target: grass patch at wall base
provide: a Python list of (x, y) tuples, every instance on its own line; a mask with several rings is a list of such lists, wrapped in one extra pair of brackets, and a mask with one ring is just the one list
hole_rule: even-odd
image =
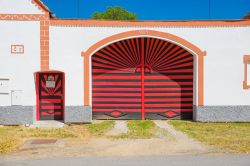
[(6, 153), (11, 152), (17, 149), (26, 139), (33, 138), (73, 138), (78, 137), (77, 133), (74, 133), (64, 129), (65, 128), (57, 129), (32, 129), (19, 126), (8, 126), (6, 127), (1, 127), (0, 130), (0, 154), (2, 153)]
[(125, 133), (118, 136), (114, 136), (111, 138), (122, 138), (139, 139), (147, 139), (152, 138), (156, 136), (156, 130), (157, 128), (154, 122), (149, 120), (143, 120), (145, 121), (137, 120), (130, 120), (126, 122), (129, 130), (128, 133)]
[(110, 130), (114, 127), (115, 123), (114, 121), (102, 121), (104, 122), (93, 124), (91, 124), (85, 125), (89, 132), (92, 134), (96, 136), (103, 136), (104, 133)]
[(201, 123), (197, 122), (181, 121), (170, 121), (170, 125), (171, 124), (178, 130), (182, 131), (186, 133), (190, 136), (208, 145), (210, 145), (218, 147), (230, 152), (239, 153), (250, 153), (250, 123)]

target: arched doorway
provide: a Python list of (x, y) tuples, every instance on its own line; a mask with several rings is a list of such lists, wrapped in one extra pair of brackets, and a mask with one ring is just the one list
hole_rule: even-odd
[(92, 111), (94, 119), (166, 119), (170, 118), (185, 119), (191, 119), (193, 110), (193, 99), (194, 59), (194, 55), (185, 49), (176, 44), (162, 39), (150, 37), (136, 37), (134, 38), (126, 39), (115, 42), (104, 47), (93, 54), (91, 59), (92, 65)]

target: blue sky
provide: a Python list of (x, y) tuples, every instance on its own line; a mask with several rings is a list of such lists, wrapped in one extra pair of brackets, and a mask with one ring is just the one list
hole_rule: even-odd
[(42, 0), (51, 10), (57, 17), (62, 18), (76, 18), (89, 19), (92, 13), (96, 11), (104, 11), (109, 6), (121, 6), (128, 10), (137, 14), (139, 20), (196, 20), (219, 19), (239, 19), (243, 17), (247, 12), (250, 12), (250, 0)]

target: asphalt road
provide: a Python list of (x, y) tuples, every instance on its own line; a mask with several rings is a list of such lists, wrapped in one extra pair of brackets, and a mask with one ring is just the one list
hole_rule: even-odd
[(59, 166), (250, 166), (250, 155), (228, 154), (218, 155), (212, 154), (210, 155), (183, 155), (161, 156), (157, 156), (123, 157), (77, 157), (65, 158), (43, 159), (34, 159), (18, 161), (0, 159), (0, 166)]

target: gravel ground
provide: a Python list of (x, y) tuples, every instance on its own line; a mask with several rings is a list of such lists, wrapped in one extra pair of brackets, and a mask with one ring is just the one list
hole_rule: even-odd
[[(167, 131), (169, 133), (167, 137), (160, 137), (148, 139), (112, 139), (108, 138), (88, 137), (88, 139), (82, 140), (77, 140), (72, 139), (60, 140), (64, 146), (52, 147), (37, 148), (23, 149), (11, 154), (3, 156), (5, 159), (16, 160), (21, 160), (33, 158), (44, 158), (65, 157), (90, 156), (100, 156), (98, 157), (107, 156), (140, 156), (165, 155), (188, 154), (198, 154), (211, 153), (212, 151), (211, 149), (204, 146), (190, 138), (184, 134), (180, 132), (175, 130), (172, 126), (168, 125), (166, 121), (155, 121), (156, 125), (166, 132)], [(109, 132), (113, 134), (116, 134), (120, 133), (119, 128), (123, 133), (127, 131), (125, 120), (120, 122), (116, 123), (115, 128)]]
[(106, 135), (112, 136), (116, 136), (121, 134), (126, 133), (128, 132), (127, 121), (123, 121), (121, 120), (119, 121), (115, 121), (115, 125), (113, 129), (107, 132)]

